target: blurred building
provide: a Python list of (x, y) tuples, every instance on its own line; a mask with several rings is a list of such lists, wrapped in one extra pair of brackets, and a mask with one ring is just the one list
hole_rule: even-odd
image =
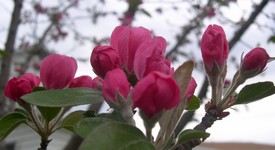
[[(29, 127), (26, 125), (21, 125), (18, 127), (7, 137), (5, 141), (7, 149), (8, 150), (36, 150), (39, 148), (40, 144), (40, 136)], [(72, 133), (64, 129), (61, 129), (54, 133), (53, 134), (50, 138), (52, 140), (49, 144), (48, 149), (51, 150), (63, 150), (66, 145), (70, 139), (72, 135)]]

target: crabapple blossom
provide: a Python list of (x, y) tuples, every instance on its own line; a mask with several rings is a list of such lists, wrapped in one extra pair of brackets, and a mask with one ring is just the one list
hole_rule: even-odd
[(165, 110), (171, 109), (180, 103), (180, 90), (177, 84), (174, 79), (170, 76), (156, 71), (154, 71), (150, 73), (136, 84), (132, 92), (133, 108), (139, 108), (148, 118), (152, 117)]
[(80, 76), (76, 78), (75, 78), (70, 82), (69, 87), (70, 88), (84, 87), (88, 88), (99, 89), (99, 86), (97, 85), (102, 84), (103, 80), (97, 77), (93, 79), (92, 78), (92, 77), (85, 75), (81, 76)]
[(103, 84), (102, 90), (104, 99), (108, 101), (109, 99), (113, 101), (117, 101), (116, 100), (115, 98), (117, 93), (118, 93), (125, 98), (127, 98), (130, 91), (130, 83), (129, 83), (125, 74), (120, 68), (116, 68), (111, 71), (107, 72), (107, 73), (104, 79)]
[(112, 33), (110, 40), (110, 46), (115, 49), (118, 50), (118, 53), (120, 57), (123, 66), (129, 73), (133, 72), (133, 66), (135, 54), (137, 50), (141, 43), (152, 38), (151, 33), (150, 31), (145, 28), (141, 27), (120, 26), (119, 26), (117, 27), (116, 27)]
[(39, 86), (40, 82), (40, 78), (32, 73), (27, 73), (25, 74), (24, 74), (19, 77), (18, 78), (14, 77), (8, 81), (5, 87), (4, 92), (6, 96), (10, 99), (14, 101), (17, 101), (22, 96), (26, 94), (28, 94), (32, 92), (34, 88)]
[(52, 54), (43, 59), (40, 65), (40, 77), (43, 84), (46, 89), (62, 89), (66, 87), (71, 81), (74, 77), (77, 69), (77, 64), (75, 59), (71, 57), (68, 57), (64, 55), (56, 54)]
[(90, 62), (93, 68), (95, 73), (99, 76), (103, 78), (104, 78), (107, 72), (113, 69), (121, 67), (120, 57), (119, 56), (117, 50), (116, 50), (109, 46), (98, 46), (94, 48), (92, 52)]
[(262, 72), (265, 68), (270, 57), (269, 57), (268, 53), (264, 49), (260, 47), (253, 48), (250, 52), (245, 55), (241, 63), (241, 65), (240, 74), (246, 78), (249, 78), (257, 75)]
[(202, 57), (204, 62), (205, 68), (207, 72), (213, 72), (213, 66), (214, 64), (217, 65), (218, 69), (221, 71), (223, 68), (225, 64), (228, 57), (229, 47), (228, 43), (226, 39), (226, 36), (222, 27), (217, 25), (209, 25), (203, 34), (201, 41), (201, 49)]
[(163, 73), (169, 75), (171, 70), (170, 65), (170, 61), (166, 60), (164, 56), (165, 51), (166, 47), (167, 44), (165, 39), (161, 37), (154, 37), (153, 39), (149, 40), (146, 41), (141, 44), (137, 50), (136, 53), (134, 61), (134, 71), (136, 76), (139, 80), (146, 76), (146, 75), (152, 71), (158, 71)]

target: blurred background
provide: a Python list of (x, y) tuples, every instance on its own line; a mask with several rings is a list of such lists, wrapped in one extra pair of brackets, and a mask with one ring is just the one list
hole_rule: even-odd
[[(228, 61), (228, 73), (226, 78), (230, 80), (239, 66), (241, 56), (257, 46), (264, 47), (271, 57), (275, 55), (275, 0), (269, 0), (46, 0), (0, 0), (0, 74), (0, 117), (14, 109), (15, 104), (6, 98), (3, 93), (4, 86), (9, 78), (21, 75), (27, 72), (39, 72), (39, 62), (46, 56), (52, 53), (57, 53), (75, 57), (78, 62), (77, 76), (84, 75), (95, 77), (90, 62), (90, 56), (93, 48), (97, 45), (109, 44), (109, 38), (114, 28), (119, 25), (142, 26), (151, 30), (153, 35), (164, 37), (167, 41), (166, 57), (172, 60), (172, 65), (176, 68), (186, 60), (193, 60), (196, 65), (193, 75), (198, 84), (195, 95), (202, 99), (202, 106), (196, 111), (185, 112), (181, 124), (185, 128), (193, 128), (205, 114), (204, 105), (209, 99), (209, 88), (204, 72), (199, 44), (202, 33), (209, 24), (218, 24), (224, 28), (230, 47), (230, 53)], [(235, 106), (230, 110), (230, 115), (222, 120), (216, 122), (208, 131), (212, 135), (205, 141), (209, 143), (218, 142), (250, 143), (275, 145), (275, 96), (271, 96), (248, 105)], [(8, 139), (0, 144), (0, 150), (35, 149), (31, 145), (38, 145), (39, 141), (35, 135), (26, 136), (32, 132), (24, 126), (10, 135)], [(72, 135), (64, 130), (54, 135), (58, 139), (51, 142), (49, 149), (76, 149), (68, 144), (78, 145), (72, 142), (77, 141), (77, 137), (70, 136)], [(267, 69), (261, 75), (247, 81), (238, 90), (246, 84), (264, 81), (275, 81), (275, 62), (267, 64)], [(107, 111), (108, 107), (91, 106), (97, 111)], [(141, 119), (137, 117), (139, 129), (143, 130)], [(87, 109), (83, 106), (72, 109)]]

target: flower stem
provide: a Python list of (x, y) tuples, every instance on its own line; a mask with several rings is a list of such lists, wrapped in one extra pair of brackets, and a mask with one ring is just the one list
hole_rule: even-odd
[(211, 100), (213, 104), (217, 105), (217, 86), (216, 85), (212, 85), (212, 96), (211, 94), (212, 97), (211, 98), (213, 99)]
[(40, 122), (33, 110), (32, 108), (29, 113), (32, 121), (36, 129), (35, 131), (42, 137), (43, 135), (43, 130), (42, 130)]
[(153, 143), (152, 134), (152, 129), (146, 129), (146, 136), (148, 141), (150, 141), (150, 143)]
[(47, 147), (50, 141), (49, 142), (48, 137), (41, 137), (40, 149), (39, 147), (38, 150), (47, 150)]
[(231, 95), (234, 94), (235, 90), (242, 84), (245, 82), (245, 79), (241, 78), (238, 74), (238, 73), (237, 71), (237, 75), (234, 76), (233, 82), (232, 84), (226, 92), (220, 104), (219, 103), (219, 107), (223, 108), (224, 109), (228, 108), (229, 107), (231, 106), (224, 106), (228, 100)]
[(53, 123), (51, 124), (50, 125), (49, 129), (48, 130), (50, 135), (52, 133), (57, 129), (56, 126), (60, 120), (66, 112), (64, 109), (64, 107), (62, 107), (57, 117)]

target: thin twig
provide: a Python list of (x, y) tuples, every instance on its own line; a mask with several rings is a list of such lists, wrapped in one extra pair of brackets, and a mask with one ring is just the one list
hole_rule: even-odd
[[(5, 105), (5, 101), (4, 90), (5, 85), (9, 78), (11, 65), (12, 61), (13, 54), (14, 52), (14, 48), (16, 36), (20, 22), (20, 18), (21, 10), (23, 6), (23, 0), (14, 0), (14, 7), (13, 11), (10, 25), (6, 43), (5, 46), (5, 52), (9, 54), (9, 57), (3, 59), (2, 61), (0, 75), (0, 110), (6, 110), (4, 109)], [(0, 114), (1, 116), (1, 112)]]
[[(42, 51), (47, 53), (44, 54), (48, 55), (48, 53), (46, 51), (45, 46), (44, 44), (47, 37), (49, 33), (56, 24), (56, 22), (52, 21), (51, 22), (44, 31), (43, 33), (36, 44), (35, 43), (31, 50), (31, 53), (29, 53), (25, 60), (24, 64), (23, 62), (23, 66), (24, 68), (28, 68), (32, 59), (38, 51)], [(74, 1), (72, 2), (62, 10), (59, 12), (64, 13), (68, 10), (68, 9), (74, 6), (77, 1)], [(23, 75), (26, 72), (22, 72)], [(46, 56), (41, 56), (44, 57)], [(28, 69), (24, 69), (26, 70)]]

